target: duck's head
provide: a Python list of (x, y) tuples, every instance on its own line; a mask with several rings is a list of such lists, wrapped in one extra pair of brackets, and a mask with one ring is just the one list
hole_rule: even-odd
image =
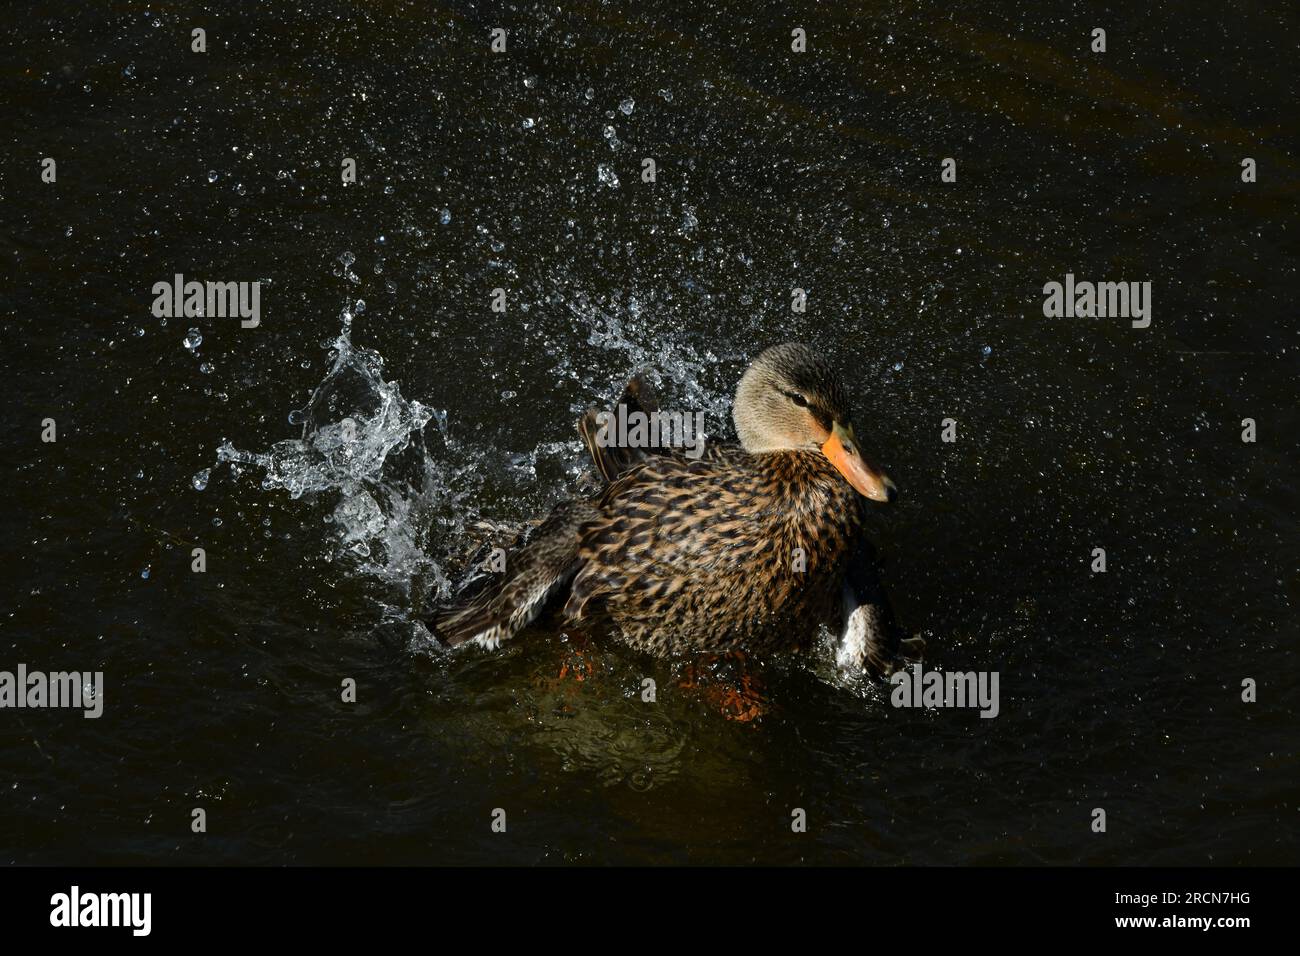
[(819, 449), (854, 489), (873, 501), (891, 502), (898, 494), (891, 479), (863, 455), (851, 425), (847, 392), (838, 374), (819, 353), (801, 343), (787, 343), (767, 348), (749, 366), (736, 389), (733, 416), (740, 442), (750, 453)]

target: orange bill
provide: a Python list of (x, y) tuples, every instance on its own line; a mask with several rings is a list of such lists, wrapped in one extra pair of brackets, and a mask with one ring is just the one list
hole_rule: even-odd
[(897, 492), (893, 483), (885, 473), (866, 461), (860, 453), (851, 426), (844, 426), (836, 422), (829, 438), (822, 446), (823, 452), (854, 489), (869, 499), (882, 502), (892, 501)]

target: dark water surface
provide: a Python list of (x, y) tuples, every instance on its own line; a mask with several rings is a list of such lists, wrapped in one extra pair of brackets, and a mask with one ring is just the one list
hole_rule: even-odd
[[(0, 710), (0, 860), (22, 863), (415, 863), (434, 862), (1295, 863), (1300, 790), (1297, 732), (1297, 11), (1286, 4), (1196, 2), (1103, 10), (1062, 3), (423, 4), (359, 2), (18, 4), (0, 43), (0, 291), (6, 488), (0, 666), (105, 672), (105, 713)], [(535, 517), (570, 491), (583, 460), (572, 420), (645, 364), (661, 370), (667, 406), (705, 411), (710, 431), (728, 433), (731, 389), (760, 347), (797, 337), (834, 354), (855, 396), (857, 425), (904, 493), (871, 519), (898, 617), (929, 641), (929, 667), (999, 671), (1001, 714), (893, 709), (886, 688), (840, 678), (826, 659), (765, 667), (771, 711), (755, 724), (734, 723), (678, 688), (681, 665), (600, 647), (587, 681), (557, 679), (572, 649), (559, 634), (533, 633), (496, 653), (440, 651), (418, 622), (472, 544), (473, 522)], [(177, 273), (200, 280), (261, 280), (262, 322), (153, 317), (151, 286)], [(1066, 277), (1153, 282), (1153, 320), (1043, 318), (1043, 287)], [(491, 27), (508, 29), (508, 54), (488, 53)], [(1108, 53), (1089, 51), (1092, 27), (1108, 29)], [(791, 288), (809, 290), (807, 314), (790, 312)], [(357, 159), (359, 183), (341, 184), (342, 157)], [(192, 27), (207, 29), (208, 53), (189, 52)], [(794, 26), (809, 31), (809, 52), (790, 52)], [(940, 182), (942, 158), (957, 158), (958, 182)], [(791, 809), (807, 810), (808, 833), (791, 833)], [(207, 810), (208, 833), (191, 833), (192, 808)], [(39, 181), (45, 156), (57, 158), (57, 183)], [(658, 703), (641, 702), (642, 678), (658, 681)], [(489, 829), (493, 808), (508, 811), (507, 834)], [(192, 548), (206, 549), (208, 572), (191, 573)], [(58, 442), (40, 442), (42, 419), (57, 420)], [(1245, 156), (1258, 162), (1258, 183), (1240, 181)], [(1258, 703), (1241, 702), (1242, 679), (1258, 682)], [(940, 441), (942, 419), (957, 420), (958, 442)], [(489, 311), (496, 287), (508, 290), (506, 314)], [(658, 162), (657, 183), (640, 181), (645, 156)], [(340, 702), (345, 677), (359, 684), (356, 704)], [(1257, 421), (1258, 442), (1242, 442), (1242, 418)]]

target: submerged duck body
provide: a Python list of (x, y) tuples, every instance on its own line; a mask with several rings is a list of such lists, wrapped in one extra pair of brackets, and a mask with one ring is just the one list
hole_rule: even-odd
[[(694, 459), (678, 449), (610, 447), (597, 440), (597, 413), (591, 409), (578, 425), (606, 487), (591, 497), (564, 502), (507, 553), (505, 572), (482, 579), (430, 622), (439, 639), (452, 646), (472, 641), (493, 648), (546, 613), (585, 628), (607, 628), (635, 648), (667, 656), (742, 650), (763, 654), (807, 649), (824, 625), (842, 634), (841, 663), (882, 675), (891, 671), (901, 646), (877, 582), (863, 528), (868, 498), (883, 502), (893, 498), (893, 483), (861, 455), (850, 424), (846, 394), (834, 372), (810, 347), (792, 343), (767, 349), (747, 370), (738, 388), (733, 412), (740, 444), (711, 443)], [(658, 407), (647, 384), (638, 377), (626, 389), (620, 403), (648, 413)]]

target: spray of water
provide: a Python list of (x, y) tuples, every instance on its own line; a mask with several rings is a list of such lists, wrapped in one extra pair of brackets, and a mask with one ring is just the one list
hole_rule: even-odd
[(445, 595), (448, 584), (440, 566), (428, 554), (426, 537), (434, 518), (456, 509), (439, 466), (426, 451), (424, 429), (431, 420), (446, 435), (446, 415), (402, 396), (398, 383), (383, 379), (383, 358), (375, 351), (354, 346), (351, 340), (352, 309), (343, 312), (343, 328), (332, 345), (331, 366), (304, 409), (291, 413), (290, 422), (302, 424), (302, 438), (279, 441), (264, 452), (244, 451), (225, 441), (217, 450), (217, 463), (229, 463), (237, 473), (250, 466), (262, 472), (262, 489), (286, 491), (292, 498), (321, 497), (333, 504), (327, 519), (333, 544), (332, 559), (344, 561), (362, 573), (396, 587), (405, 598), (417, 577)]

